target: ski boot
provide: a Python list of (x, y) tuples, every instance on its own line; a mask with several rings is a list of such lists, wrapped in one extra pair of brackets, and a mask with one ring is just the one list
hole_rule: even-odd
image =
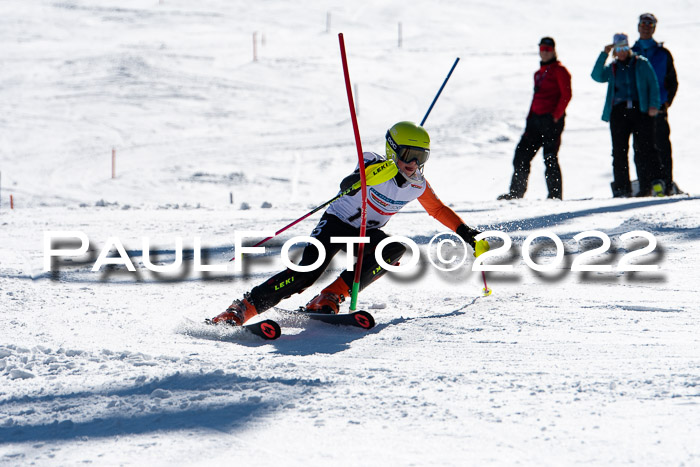
[(349, 288), (342, 278), (338, 277), (333, 283), (321, 291), (321, 293), (312, 299), (306, 306), (304, 311), (310, 313), (333, 314), (338, 314), (340, 305), (349, 294)]
[(256, 308), (248, 301), (247, 297), (242, 300), (235, 300), (227, 309), (227, 310), (212, 319), (211, 322), (215, 324), (227, 324), (233, 326), (240, 326), (254, 316), (258, 314)]

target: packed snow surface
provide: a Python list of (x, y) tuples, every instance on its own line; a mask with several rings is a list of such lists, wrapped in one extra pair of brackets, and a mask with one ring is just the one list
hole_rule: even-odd
[[(3, 0), (0, 4), (0, 338), (0, 465), (437, 465), (700, 465), (700, 320), (698, 310), (700, 217), (697, 104), (700, 100), (696, 38), (700, 32), (700, 5), (689, 1), (462, 1), (294, 2), (82, 0), (48, 1)], [(247, 255), (242, 273), (233, 270), (235, 232), (276, 231), (336, 195), (339, 181), (355, 168), (357, 157), (338, 45), (338, 32), (344, 35), (363, 148), (383, 153), (385, 129), (400, 120), (420, 121), (457, 56), (461, 60), (425, 124), (432, 137), (432, 154), (424, 172), (437, 194), (473, 227), (500, 232), (513, 242), (485, 262), (513, 268), (508, 272), (485, 272), (491, 296), (482, 296), (482, 273), (471, 270), (473, 257), (455, 271), (439, 271), (430, 261), (462, 250), (438, 250), (432, 237), (447, 230), (412, 203), (385, 227), (388, 234), (406, 236), (420, 248), (416, 267), (389, 275), (360, 294), (359, 306), (372, 312), (378, 324), (370, 331), (329, 326), (277, 309), (263, 315), (280, 323), (284, 335), (275, 341), (201, 323), (283, 266), (279, 255), (285, 240), (310, 233), (320, 213), (268, 241), (265, 255)], [(606, 88), (589, 77), (598, 54), (617, 31), (636, 39), (637, 16), (647, 10), (659, 17), (656, 35), (673, 52), (681, 86), (670, 112), (676, 183), (688, 194), (663, 198), (611, 199), (610, 128), (600, 120)], [(548, 34), (556, 39), (559, 58), (572, 74), (574, 96), (568, 108), (560, 157), (564, 181), (564, 202), (547, 201), (542, 157), (535, 157), (526, 198), (509, 203), (495, 200), (509, 185), (512, 158), (532, 96), (532, 75), (538, 66), (537, 42)], [(90, 241), (81, 257), (48, 257), (47, 232), (79, 232)], [(346, 259), (342, 253), (315, 286), (279, 305), (289, 311), (303, 305), (343, 269)], [(119, 244), (135, 268), (108, 264), (92, 270), (97, 260), (120, 262)], [(54, 248), (80, 248), (79, 237), (66, 238)], [(608, 271), (574, 271), (582, 265), (610, 266)], [(651, 266), (649, 271), (622, 271), (625, 264)], [(197, 271), (199, 263), (225, 271)], [(152, 268), (175, 264), (171, 271), (153, 272)], [(494, 250), (505, 240), (492, 237)], [(609, 237), (611, 247), (596, 250)]]

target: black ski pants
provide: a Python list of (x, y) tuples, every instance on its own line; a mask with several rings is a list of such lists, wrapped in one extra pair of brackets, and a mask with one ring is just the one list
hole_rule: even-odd
[(548, 198), (562, 198), (562, 178), (560, 166), (558, 160), (558, 153), (561, 141), (561, 137), (564, 127), (564, 117), (560, 118), (558, 122), (554, 122), (553, 116), (549, 114), (540, 115), (532, 114), (527, 118), (525, 130), (516, 148), (513, 162), (514, 170), (510, 186), (510, 195), (517, 198), (522, 198), (526, 191), (530, 172), (531, 162), (540, 148), (543, 148), (543, 154), (545, 166), (545, 178), (548, 189)]
[[(352, 227), (333, 215), (325, 213), (313, 231), (310, 236), (318, 240), (325, 247), (326, 257), (322, 264), (311, 272), (299, 272), (287, 269), (275, 275), (268, 280), (252, 289), (247, 300), (256, 307), (258, 314), (274, 306), (284, 299), (296, 293), (300, 293), (316, 282), (321, 276), (338, 252), (346, 249), (347, 244), (341, 243), (331, 243), (331, 237), (359, 237), (359, 228)], [(364, 248), (360, 286), (360, 291), (387, 272), (379, 265), (374, 254), (377, 244), (389, 236), (380, 229), (367, 229), (366, 234), (370, 241)], [(383, 259), (387, 264), (396, 265), (401, 257), (407, 249), (402, 243), (392, 242), (383, 249)], [(299, 265), (306, 266), (314, 264), (319, 257), (319, 252), (315, 245), (307, 244), (303, 251)], [(354, 283), (354, 271), (345, 270), (340, 275), (349, 287)], [(355, 257), (357, 254), (357, 244), (354, 249)]]
[(670, 140), (670, 127), (668, 121), (668, 115), (667, 111), (660, 111), (655, 118), (655, 144), (658, 156), (660, 161), (662, 173), (662, 177), (666, 185), (667, 191), (671, 189), (673, 181), (672, 168), (672, 148)]
[(651, 190), (652, 181), (662, 178), (660, 161), (654, 144), (655, 138), (654, 118), (645, 113), (640, 112), (636, 104), (630, 108), (624, 103), (613, 106), (610, 118), (610, 127), (612, 143), (613, 173), (613, 192), (631, 193), (628, 156), (630, 135), (633, 136), (635, 150), (634, 161), (640, 188), (640, 194), (648, 194)]
[[(661, 173), (660, 178), (664, 180), (668, 194), (670, 193), (673, 182), (673, 177), (672, 146), (670, 140), (670, 126), (668, 122), (668, 114), (666, 110), (662, 111), (660, 110), (656, 117), (654, 117), (654, 128), (653, 132), (654, 138), (654, 144), (659, 160)], [(636, 156), (638, 150), (636, 140), (633, 145)]]

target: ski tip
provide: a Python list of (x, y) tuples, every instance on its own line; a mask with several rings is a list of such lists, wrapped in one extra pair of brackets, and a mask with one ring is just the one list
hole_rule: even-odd
[(375, 325), (375, 320), (371, 314), (363, 310), (359, 310), (353, 314), (354, 319), (359, 326), (365, 329), (372, 329)]
[(281, 329), (278, 323), (272, 320), (264, 320), (259, 323), (260, 336), (268, 340), (273, 340), (279, 338), (281, 334)]

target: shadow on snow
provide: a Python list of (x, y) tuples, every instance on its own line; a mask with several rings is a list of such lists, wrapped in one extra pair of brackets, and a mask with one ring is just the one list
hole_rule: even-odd
[[(19, 397), (0, 402), (3, 412), (8, 412), (8, 408), (19, 405), (13, 413), (32, 413), (37, 405), (45, 405), (54, 402), (75, 407), (101, 405), (100, 410), (109, 414), (105, 416), (95, 416), (89, 420), (74, 422), (70, 419), (53, 421), (36, 425), (16, 425), (0, 427), (0, 443), (16, 442), (65, 440), (82, 437), (95, 438), (152, 433), (160, 431), (191, 430), (201, 429), (222, 431), (226, 432), (239, 429), (255, 418), (270, 414), (288, 402), (296, 394), (291, 388), (300, 384), (305, 388), (322, 385), (318, 380), (283, 379), (275, 378), (250, 378), (218, 371), (206, 374), (177, 374), (145, 383), (113, 390), (97, 391), (86, 391), (69, 394)], [(169, 393), (163, 400), (174, 397), (180, 407), (187, 402), (186, 409), (170, 406), (154, 412), (152, 407), (135, 414), (118, 413), (119, 409), (108, 409), (108, 404), (115, 400), (130, 404), (130, 408), (136, 409), (140, 401), (158, 399), (152, 393), (158, 389)], [(232, 395), (237, 391), (244, 391), (251, 396), (236, 402), (206, 403), (206, 391), (230, 391)], [(259, 388), (272, 386), (291, 389), (279, 397), (266, 401), (266, 395), (255, 392)], [(186, 391), (193, 391), (191, 396), (182, 395)]]

